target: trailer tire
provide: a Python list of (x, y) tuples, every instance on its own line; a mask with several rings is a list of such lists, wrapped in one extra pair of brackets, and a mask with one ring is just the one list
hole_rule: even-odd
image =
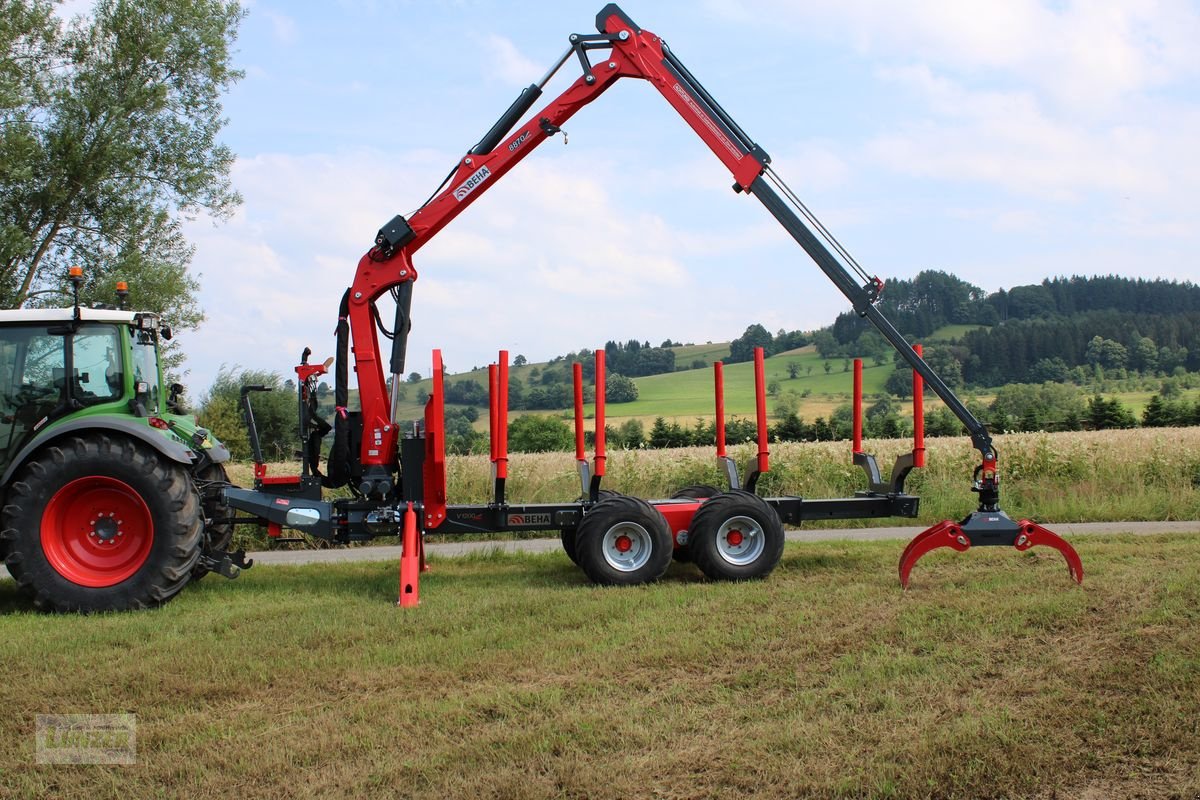
[(785, 538), (782, 525), (774, 509), (758, 496), (746, 491), (735, 490), (720, 494), (704, 503), (693, 517), (689, 531), (689, 548), (693, 562), (705, 575), (714, 580), (746, 580), (763, 578), (773, 570), (781, 558)]
[(186, 585), (200, 553), (203, 524), (199, 497), (184, 467), (131, 439), (95, 433), (70, 437), (38, 452), (23, 466), (10, 487), (2, 515), (2, 537), (8, 550), (7, 567), (23, 592), (31, 596), (36, 608), (63, 612), (89, 612), (153, 607), (168, 601)]
[(660, 578), (670, 565), (673, 546), (673, 538), (665, 519), (654, 507), (644, 500), (625, 495), (602, 499), (586, 513), (579, 527), (576, 542), (576, 553), (579, 565), (593, 582), (602, 585), (636, 585), (652, 582)]
[[(671, 495), (671, 499), (681, 499), (706, 500), (716, 496), (722, 492), (716, 487), (704, 484), (683, 486)], [(689, 543), (676, 547), (673, 552), (674, 560), (681, 563), (691, 563), (690, 538)]]
[[(231, 485), (224, 464), (210, 463), (195, 473), (195, 479), (202, 498), (202, 510), (205, 520), (229, 518), (232, 514), (230, 507), (222, 501), (222, 494), (218, 489), (222, 486)], [(202, 535), (202, 552), (226, 551), (232, 541), (234, 530), (234, 524), (226, 522), (206, 526)], [(198, 561), (192, 570), (192, 580), (197, 581), (211, 572)]]
[[(572, 562), (577, 565), (579, 564), (576, 545), (578, 534), (578, 528), (572, 527), (570, 528), (565, 528), (561, 531), (560, 538), (564, 551)], [(599, 499), (602, 500), (608, 498), (621, 496), (620, 493), (611, 490), (601, 489), (599, 492)], [(585, 494), (578, 502), (584, 502), (589, 499)]]

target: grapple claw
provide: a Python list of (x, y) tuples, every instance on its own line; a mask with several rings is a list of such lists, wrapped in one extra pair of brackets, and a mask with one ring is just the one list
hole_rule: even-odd
[(1078, 584), (1082, 584), (1084, 573), (1081, 561), (1077, 552), (1072, 545), (1058, 535), (1038, 524), (1027, 519), (1023, 519), (1018, 524), (1020, 531), (1013, 546), (1019, 551), (1025, 551), (1035, 546), (1042, 545), (1058, 550), (1066, 560), (1071, 578), (1075, 580)]
[(970, 548), (971, 543), (959, 524), (948, 519), (933, 526), (914, 537), (905, 549), (899, 563), (899, 575), (902, 586), (907, 590), (909, 583), (911, 570), (917, 561), (926, 554), (938, 548), (947, 547), (963, 552)]
[(1073, 547), (1061, 537), (1039, 524), (1026, 519), (1015, 522), (1001, 511), (976, 511), (958, 523), (948, 520), (939, 523), (917, 535), (907, 546), (900, 559), (899, 574), (902, 587), (908, 588), (911, 570), (917, 561), (926, 554), (941, 547), (949, 547), (964, 553), (972, 546), (1013, 546), (1020, 552), (1041, 544), (1058, 550), (1066, 559), (1072, 579), (1081, 584), (1084, 575), (1081, 560)]

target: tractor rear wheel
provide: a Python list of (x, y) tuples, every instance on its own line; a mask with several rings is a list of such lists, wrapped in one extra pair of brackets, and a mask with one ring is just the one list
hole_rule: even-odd
[(707, 577), (719, 580), (745, 580), (765, 577), (774, 569), (781, 557), (785, 538), (782, 525), (774, 509), (758, 496), (746, 491), (736, 490), (720, 494), (706, 501), (695, 513), (689, 529), (689, 548), (692, 560)]
[(203, 525), (200, 498), (184, 468), (141, 444), (125, 438), (94, 434), (71, 437), (41, 451), (23, 466), (10, 487), (7, 503), (0, 515), (9, 571), (39, 609), (87, 612), (153, 607), (170, 599), (186, 585), (200, 553)]
[(587, 512), (579, 526), (576, 541), (576, 554), (579, 565), (594, 583), (606, 585), (634, 585), (655, 581), (665, 573), (671, 561), (673, 539), (665, 518), (645, 500), (626, 496), (616, 496), (600, 500)]

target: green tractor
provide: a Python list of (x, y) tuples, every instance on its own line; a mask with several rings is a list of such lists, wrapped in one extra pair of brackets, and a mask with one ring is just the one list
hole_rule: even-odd
[[(69, 308), (0, 311), (0, 557), (20, 587), (41, 609), (86, 612), (151, 607), (173, 598), (188, 582), (213, 570), (231, 578), (247, 565), (241, 553), (226, 553), (234, 527), (222, 500), (228, 451), (183, 411), (179, 384), (164, 388), (158, 342), (171, 336), (155, 314), (129, 311), (114, 306), (83, 308), (77, 302), (81, 273), (72, 268), (77, 303)], [(121, 307), (128, 291), (118, 284)]]

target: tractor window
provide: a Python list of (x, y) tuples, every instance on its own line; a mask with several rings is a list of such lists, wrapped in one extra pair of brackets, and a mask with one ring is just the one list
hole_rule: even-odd
[(161, 391), (159, 377), (156, 345), (154, 334), (150, 331), (139, 330), (134, 333), (133, 357), (134, 379), (135, 384), (144, 382), (148, 387), (146, 408), (147, 412), (152, 414), (158, 412)]
[(116, 327), (108, 325), (89, 325), (80, 329), (73, 337), (73, 364), (75, 379), (72, 389), (75, 398), (86, 406), (119, 399), (123, 392), (124, 378), (121, 367), (119, 334)]

